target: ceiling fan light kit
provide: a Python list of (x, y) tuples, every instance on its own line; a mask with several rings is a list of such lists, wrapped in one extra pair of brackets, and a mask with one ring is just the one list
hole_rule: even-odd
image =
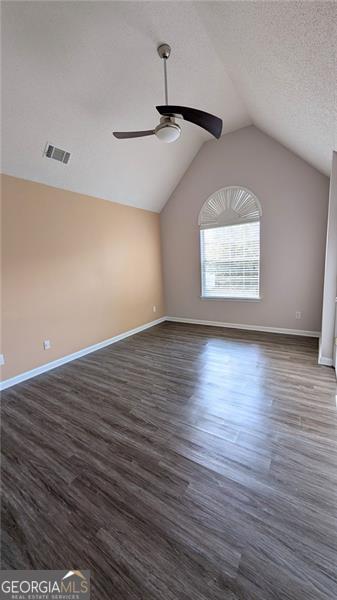
[(114, 137), (118, 139), (125, 139), (155, 135), (161, 141), (168, 143), (176, 141), (180, 136), (181, 132), (181, 128), (175, 121), (176, 118), (185, 120), (193, 123), (206, 130), (218, 139), (221, 135), (222, 129), (222, 120), (212, 114), (192, 108), (173, 105), (168, 105), (167, 61), (171, 53), (171, 49), (169, 45), (164, 43), (157, 48), (158, 53), (164, 64), (164, 78), (165, 100), (165, 105), (155, 107), (161, 116), (159, 125), (155, 129), (143, 131), (125, 132), (113, 132)]
[(175, 123), (173, 119), (167, 117), (163, 117), (160, 119), (160, 123), (155, 129), (155, 134), (157, 138), (161, 141), (166, 143), (170, 143), (176, 141), (180, 137), (181, 131), (180, 126)]

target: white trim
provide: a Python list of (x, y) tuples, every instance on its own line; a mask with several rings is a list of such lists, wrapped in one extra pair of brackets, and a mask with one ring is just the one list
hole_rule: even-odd
[(169, 316), (165, 318), (167, 321), (185, 323), (204, 325), (222, 327), (227, 328), (257, 331), (273, 333), (285, 334), (290, 335), (296, 335), (308, 337), (319, 337), (321, 332), (315, 331), (311, 331), (291, 329), (271, 327), (255, 325), (228, 323), (213, 321), (193, 319), (181, 317), (173, 317)]
[(320, 335), (319, 344), (318, 363), (318, 364), (328, 366), (333, 366), (333, 358), (331, 357), (322, 356), (321, 352), (322, 350), (322, 340)]
[(213, 300), (222, 301), (226, 301), (253, 302), (260, 302), (262, 299), (262, 295), (261, 295), (257, 297), (245, 297), (223, 296), (204, 296), (200, 295), (200, 299), (203, 300)]
[(122, 333), (98, 343), (89, 346), (78, 351), (55, 360), (28, 371), (24, 372), (13, 377), (0, 382), (0, 390), (3, 390), (48, 371), (86, 355), (90, 353), (115, 343), (123, 339), (141, 332), (165, 321), (166, 317), (165, 316), (158, 319)]
[(318, 364), (328, 366), (333, 366), (333, 360), (330, 358), (324, 357), (319, 355)]

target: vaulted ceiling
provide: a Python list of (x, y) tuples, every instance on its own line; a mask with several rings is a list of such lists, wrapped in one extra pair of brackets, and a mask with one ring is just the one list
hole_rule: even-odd
[[(3, 138), (2, 171), (8, 174), (99, 197), (156, 211), (160, 211), (201, 145), (209, 139), (209, 135), (191, 124), (182, 123), (183, 132), (178, 142), (166, 145), (153, 137), (119, 141), (112, 137), (112, 130), (151, 129), (159, 122), (155, 105), (163, 103), (163, 85), (162, 64), (156, 52), (158, 42), (170, 42), (173, 52), (168, 62), (169, 100), (173, 103), (196, 107), (221, 116), (224, 122), (223, 133), (254, 123), (323, 172), (329, 174), (332, 151), (336, 146), (336, 103), (337, 91), (336, 74), (337, 4), (333, 2), (84, 2), (2, 2), (3, 54), (2, 94), (3, 106), (2, 120)], [(68, 166), (42, 157), (47, 141), (72, 153)]]

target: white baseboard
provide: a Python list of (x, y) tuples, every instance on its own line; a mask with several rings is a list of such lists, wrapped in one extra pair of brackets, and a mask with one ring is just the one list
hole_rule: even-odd
[(227, 323), (215, 321), (201, 320), (197, 319), (193, 319), (181, 317), (175, 317), (167, 316), (166, 321), (178, 322), (183, 323), (192, 324), (196, 324), (221, 327), (227, 328), (247, 330), (264, 332), (303, 336), (310, 337), (319, 337), (321, 332), (315, 331), (311, 331), (291, 329), (271, 327), (264, 326), (243, 324)]
[(136, 334), (161, 323), (166, 320), (166, 316), (158, 319), (122, 333), (113, 337), (87, 347), (78, 351), (55, 360), (28, 371), (17, 375), (4, 381), (0, 382), (0, 390), (3, 390), (48, 371), (86, 355), (90, 353), (108, 346), (128, 337)]
[(326, 357), (322, 356), (319, 356), (318, 363), (318, 364), (328, 366), (333, 366), (333, 359), (331, 358)]
[[(115, 343), (130, 336), (134, 335), (165, 321), (213, 326), (246, 330), (275, 333), (313, 337), (319, 337), (321, 332), (269, 327), (254, 325), (226, 323), (222, 322), (193, 319), (178, 317), (165, 316), (158, 319), (122, 333), (118, 335), (65, 356), (0, 382), (0, 390), (3, 390), (67, 363), (77, 359), (90, 353)], [(333, 364), (332, 359), (320, 357), (319, 364), (330, 366)]]

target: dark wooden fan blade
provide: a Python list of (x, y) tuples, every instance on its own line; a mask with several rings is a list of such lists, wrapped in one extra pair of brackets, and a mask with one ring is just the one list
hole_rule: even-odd
[(222, 131), (222, 120), (219, 118), (211, 114), (194, 108), (172, 105), (164, 105), (155, 107), (162, 116), (171, 116), (189, 121), (205, 129), (215, 137), (220, 138)]
[(124, 132), (113, 132), (114, 137), (118, 139), (124, 139), (142, 137), (147, 136), (154, 135), (155, 131), (153, 130), (147, 130), (145, 131)]

